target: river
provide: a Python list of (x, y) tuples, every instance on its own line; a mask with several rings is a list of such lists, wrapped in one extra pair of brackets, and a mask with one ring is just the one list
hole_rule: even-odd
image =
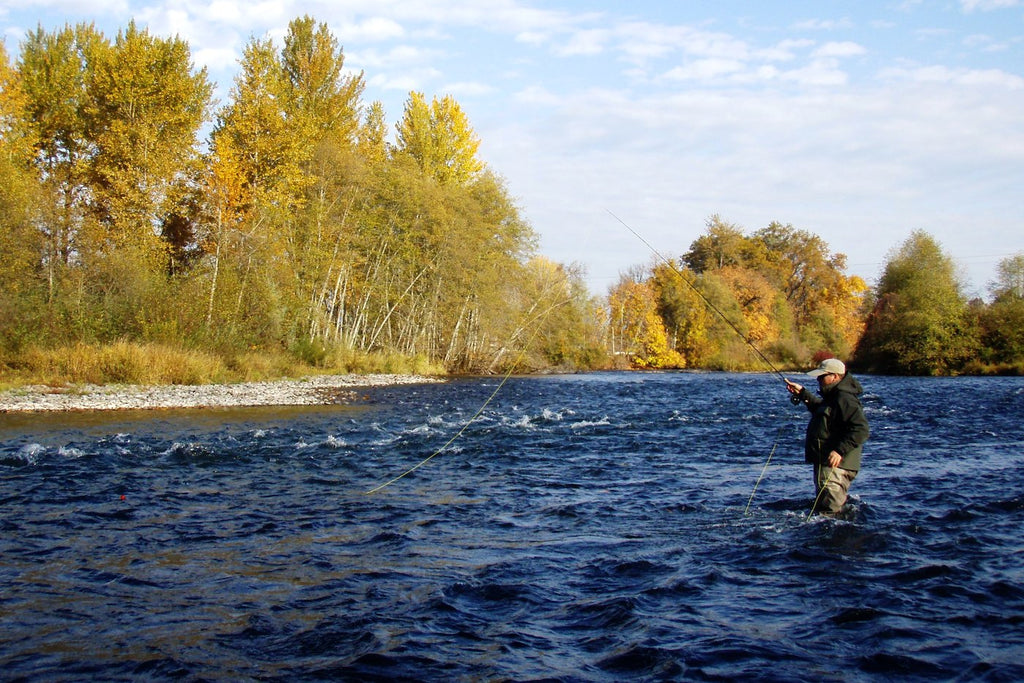
[(675, 373), (596, 373), (564, 376), (457, 380), (450, 383), (366, 389), (358, 406), (0, 415), (0, 679), (29, 681), (130, 680), (529, 680), (1014, 681), (1024, 679), (1024, 434), (1024, 378), (861, 378), (872, 434), (848, 507), (839, 519), (807, 516), (813, 497), (811, 474), (801, 457), (806, 411), (791, 405), (781, 381), (769, 374)]

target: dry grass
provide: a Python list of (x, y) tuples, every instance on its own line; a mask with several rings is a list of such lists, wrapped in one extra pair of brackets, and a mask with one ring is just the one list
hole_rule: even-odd
[(0, 360), (0, 389), (33, 384), (64, 386), (80, 384), (185, 385), (258, 381), (326, 374), (404, 374), (445, 375), (444, 369), (422, 357), (411, 358), (394, 354), (341, 351), (332, 353), (314, 367), (282, 352), (253, 351), (226, 358), (213, 353), (186, 349), (169, 345), (118, 342), (107, 345), (79, 344), (49, 349), (31, 348), (16, 356)]
[(227, 369), (222, 359), (215, 355), (163, 345), (144, 345), (127, 342), (118, 342), (110, 345), (79, 344), (51, 349), (31, 348), (8, 364), (12, 369), (7, 380), (20, 384), (31, 383), (57, 386), (71, 384), (200, 384), (228, 380)]

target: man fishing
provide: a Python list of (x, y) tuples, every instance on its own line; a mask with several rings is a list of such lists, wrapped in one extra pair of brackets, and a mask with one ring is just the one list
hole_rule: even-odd
[(850, 485), (859, 472), (863, 445), (869, 436), (869, 426), (859, 398), (864, 390), (857, 379), (847, 374), (845, 364), (837, 358), (823, 360), (818, 368), (806, 374), (817, 378), (820, 398), (801, 385), (786, 379), (787, 390), (793, 395), (794, 404), (803, 403), (811, 414), (806, 434), (805, 449), (805, 460), (814, 466), (816, 499), (813, 511), (834, 515), (839, 512), (846, 501)]

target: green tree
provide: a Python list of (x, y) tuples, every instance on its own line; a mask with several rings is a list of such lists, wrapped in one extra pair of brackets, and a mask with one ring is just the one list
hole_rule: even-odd
[(972, 323), (967, 304), (951, 258), (946, 255), (937, 241), (925, 232), (917, 230), (890, 255), (875, 291), (876, 304), (867, 321), (864, 333), (858, 343), (855, 355), (855, 365), (872, 372), (923, 375), (946, 374), (957, 372), (977, 349), (977, 331)]
[(87, 222), (90, 195), (86, 174), (95, 148), (88, 135), (90, 102), (88, 87), (90, 67), (97, 61), (99, 53), (108, 47), (104, 36), (90, 24), (78, 24), (49, 34), (40, 27), (28, 34), (22, 45), (17, 71), (25, 96), (24, 113), (35, 148), (34, 158), (44, 197), (40, 228), (44, 241), (40, 262), (44, 265), (50, 303), (56, 302), (62, 292), (70, 287), (71, 270), (80, 254), (79, 237)]
[(38, 29), (24, 41), (18, 71), (27, 100), (25, 113), (36, 148), (34, 159), (44, 198), (38, 224), (45, 243), (39, 261), (45, 267), (54, 326), (77, 335), (101, 337), (144, 335), (155, 322), (152, 297), (167, 298), (159, 289), (167, 272), (167, 244), (161, 240), (161, 222), (177, 209), (171, 203), (181, 196), (173, 190), (198, 159), (198, 131), (204, 121), (211, 91), (204, 72), (193, 73), (187, 45), (178, 39), (155, 39), (131, 24), (111, 43), (91, 25), (82, 24), (51, 33)]
[(740, 228), (723, 220), (717, 213), (706, 222), (706, 232), (692, 243), (689, 250), (682, 258), (683, 263), (691, 270), (698, 274), (742, 263), (744, 253), (748, 241)]
[(997, 267), (997, 280), (989, 287), (996, 302), (1002, 299), (1017, 300), (1024, 300), (1024, 253), (1019, 253), (1001, 260)]
[(1017, 254), (1001, 260), (997, 267), (997, 279), (990, 287), (994, 300), (981, 311), (980, 318), (982, 343), (985, 356), (984, 360), (999, 369), (1016, 368), (1017, 373), (1024, 369), (1024, 254)]

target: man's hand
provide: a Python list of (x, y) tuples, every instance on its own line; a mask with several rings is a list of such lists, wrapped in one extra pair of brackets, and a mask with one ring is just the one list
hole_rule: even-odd
[(788, 391), (793, 394), (799, 394), (803, 390), (803, 386), (784, 378)]
[(839, 467), (842, 461), (842, 457), (837, 451), (832, 451), (829, 455), (829, 460), (828, 460), (830, 467), (835, 468)]

